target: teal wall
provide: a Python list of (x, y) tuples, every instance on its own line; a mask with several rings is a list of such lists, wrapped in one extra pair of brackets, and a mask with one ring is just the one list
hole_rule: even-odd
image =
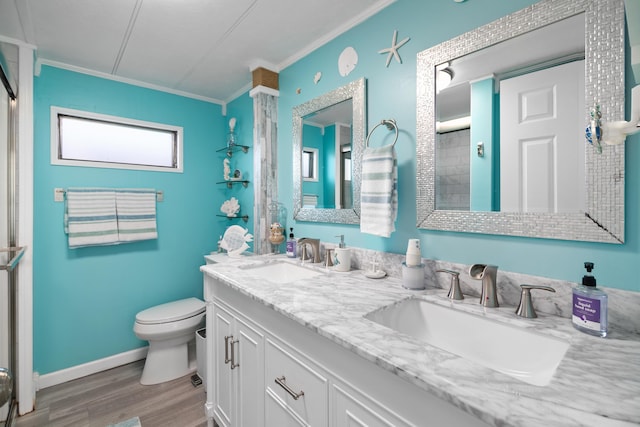
[[(135, 337), (132, 329), (136, 312), (157, 304), (192, 296), (202, 298), (202, 278), (198, 267), (204, 263), (203, 255), (215, 249), (219, 230), (214, 216), (223, 200), (213, 183), (222, 177), (222, 163), (214, 149), (224, 142), (223, 116), (218, 105), (50, 67), (43, 65), (40, 76), (34, 78), (34, 298), (34, 370), (44, 374), (134, 349), (147, 344)], [(50, 166), (50, 109), (52, 105), (184, 127), (184, 173), (173, 173), (61, 166)], [(63, 228), (64, 203), (53, 202), (54, 187), (68, 188), (73, 186), (132, 187), (151, 187), (164, 191), (164, 202), (157, 203), (158, 239), (128, 244), (69, 250)]]
[[(494, 190), (494, 165), (493, 132), (495, 120), (493, 103), (494, 99), (494, 78), (489, 78), (471, 83), (471, 115), (472, 119), (470, 136), (471, 184), (470, 204), (471, 210), (482, 211), (491, 211), (494, 204), (493, 198)], [(477, 142), (482, 142), (484, 146), (484, 153), (482, 157), (477, 156)]]
[[(503, 270), (573, 281), (579, 280), (583, 273), (583, 261), (595, 261), (595, 274), (600, 285), (630, 290), (640, 291), (640, 282), (634, 266), (640, 264), (640, 209), (639, 205), (640, 171), (634, 165), (640, 162), (640, 133), (627, 139), (626, 198), (626, 244), (620, 245), (419, 230), (416, 226), (415, 181), (416, 173), (416, 54), (439, 43), (534, 3), (534, 0), (471, 0), (461, 3), (450, 1), (437, 2), (399, 0), (376, 15), (281, 71), (279, 107), (279, 198), (291, 208), (292, 193), (291, 176), (292, 141), (291, 137), (292, 107), (362, 77), (367, 78), (368, 96), (368, 126), (369, 130), (383, 118), (395, 118), (401, 131), (396, 145), (399, 169), (399, 210), (395, 233), (388, 239), (359, 233), (359, 226), (300, 222), (295, 224), (298, 235), (323, 237), (344, 234), (347, 245), (404, 254), (408, 238), (420, 238), (424, 257), (468, 264), (479, 262), (496, 264)], [(358, 64), (350, 75), (343, 77), (338, 73), (337, 58), (348, 45), (358, 52)], [(410, 36), (410, 41), (400, 48), (401, 64), (394, 60), (385, 68), (386, 55), (377, 54), (379, 50), (390, 46), (394, 30), (398, 30), (398, 41)], [(317, 84), (313, 84), (313, 75), (319, 71), (323, 77)]]
[(324, 130), (323, 141), (323, 145), (322, 164), (323, 162), (322, 174), (324, 186), (323, 192), (324, 196), (324, 203), (321, 205), (326, 208), (335, 208), (335, 196), (336, 174), (337, 174), (335, 157), (336, 157), (335, 143), (336, 135), (336, 125), (326, 126)]
[(496, 211), (500, 211), (501, 207), (501, 195), (500, 180), (501, 174), (500, 163), (501, 165), (500, 150), (501, 143), (500, 134), (500, 93), (494, 93), (492, 101), (493, 109), (493, 118), (492, 141), (491, 146), (492, 150), (493, 172), (493, 193), (492, 197), (493, 201), (491, 210)]

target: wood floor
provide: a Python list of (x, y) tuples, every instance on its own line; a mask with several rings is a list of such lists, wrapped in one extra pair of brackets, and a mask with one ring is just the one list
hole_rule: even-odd
[(63, 426), (84, 427), (102, 427), (138, 416), (143, 427), (197, 427), (206, 426), (206, 417), (204, 412), (205, 394), (203, 386), (194, 387), (191, 383), (189, 375), (169, 382), (150, 386), (143, 386), (139, 382), (144, 360), (136, 362), (38, 391), (36, 410), (17, 419), (15, 427), (59, 427)]

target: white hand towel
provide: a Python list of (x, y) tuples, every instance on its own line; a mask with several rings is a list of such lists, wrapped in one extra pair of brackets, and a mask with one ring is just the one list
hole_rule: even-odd
[(89, 246), (117, 244), (118, 240), (118, 227), (116, 217), (116, 200), (114, 190), (98, 188), (68, 188), (66, 192), (65, 219), (65, 231), (68, 235), (68, 243), (70, 249)]
[(156, 189), (118, 189), (115, 191), (116, 197), (116, 204), (118, 228), (118, 238), (120, 242), (128, 242), (144, 240), (157, 239), (156, 208)]
[(395, 222), (397, 215), (397, 163), (395, 150), (393, 144), (384, 147), (366, 148), (363, 154), (362, 163), (361, 202), (361, 210), (360, 227), (362, 232), (388, 238), (395, 229)]

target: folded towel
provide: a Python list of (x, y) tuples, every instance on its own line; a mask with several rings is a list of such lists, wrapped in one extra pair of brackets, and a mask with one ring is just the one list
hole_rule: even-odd
[(116, 218), (116, 201), (114, 189), (88, 188), (69, 188), (66, 192), (65, 217), (65, 231), (68, 235), (69, 248), (77, 248), (87, 246), (116, 244), (118, 240), (118, 226)]
[(156, 210), (156, 189), (115, 189), (118, 231), (118, 239), (122, 242), (128, 242), (153, 239), (157, 239)]
[(395, 222), (397, 215), (397, 161), (393, 144), (384, 147), (366, 148), (363, 154), (362, 163), (361, 198), (361, 209), (360, 228), (362, 232), (385, 237), (389, 237), (395, 229)]

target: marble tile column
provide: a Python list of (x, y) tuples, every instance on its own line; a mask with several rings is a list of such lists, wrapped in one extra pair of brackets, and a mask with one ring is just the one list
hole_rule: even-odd
[(253, 250), (255, 254), (265, 254), (271, 252), (271, 245), (267, 238), (269, 227), (269, 207), (272, 203), (277, 202), (277, 102), (279, 94), (278, 90), (273, 89), (263, 86), (258, 86), (250, 91), (250, 95), (253, 99), (254, 109), (254, 133), (253, 137), (254, 161), (253, 169), (254, 201), (253, 219), (254, 223), (253, 233), (254, 237)]

